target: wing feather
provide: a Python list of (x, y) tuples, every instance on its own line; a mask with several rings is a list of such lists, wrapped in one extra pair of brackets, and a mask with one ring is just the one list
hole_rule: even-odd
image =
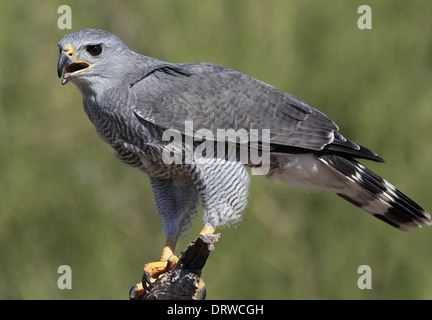
[(165, 129), (172, 128), (185, 133), (185, 120), (193, 121), (195, 131), (202, 128), (211, 130), (216, 138), (217, 129), (269, 129), (271, 133), (271, 141), (272, 149), (284, 152), (292, 148), (299, 148), (298, 152), (318, 152), (332, 150), (378, 161), (382, 160), (376, 154), (365, 148), (360, 147), (337, 132), (339, 128), (333, 121), (324, 114), (308, 105), (294, 96), (283, 92), (272, 86), (228, 68), (212, 64), (199, 63), (181, 64), (171, 64), (155, 61), (156, 65), (148, 67), (151, 72), (147, 71), (133, 83), (132, 90), (135, 97), (134, 111), (142, 120), (151, 122)]

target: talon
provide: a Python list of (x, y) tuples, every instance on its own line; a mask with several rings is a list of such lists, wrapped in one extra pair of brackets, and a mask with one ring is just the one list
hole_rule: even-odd
[(198, 292), (202, 293), (201, 294), (201, 295), (199, 299), (200, 300), (205, 300), (206, 296), (206, 287), (204, 281), (201, 279), (200, 279), (198, 287)]
[(152, 279), (149, 274), (145, 271), (144, 272), (142, 278), (142, 282), (138, 283), (131, 288), (129, 292), (129, 299), (132, 300), (141, 300), (145, 294), (149, 292), (149, 288), (150, 289), (154, 288), (154, 281), (158, 280), (156, 279)]
[(170, 270), (176, 266), (179, 259), (174, 255), (172, 255), (169, 259), (155, 262), (147, 263), (144, 267), (144, 272), (147, 272), (150, 277), (150, 278), (157, 279), (162, 275)]
[(130, 289), (129, 296), (131, 300), (135, 300), (141, 298), (153, 288), (154, 288), (154, 282), (161, 277), (168, 271), (176, 266), (179, 260), (177, 256), (174, 255), (173, 250), (174, 245), (170, 244), (170, 241), (168, 241), (164, 248), (162, 254), (160, 261), (145, 264), (141, 283), (139, 283)]
[(201, 295), (199, 299), (200, 300), (205, 300), (206, 296), (206, 286), (204, 285), (201, 290)]
[(154, 288), (154, 284), (153, 283), (155, 280), (152, 281), (149, 275), (146, 271), (144, 271), (142, 279), (142, 283), (145, 283), (146, 285), (146, 287), (150, 287), (150, 289)]
[(143, 283), (138, 283), (131, 288), (129, 292), (129, 299), (132, 300), (139, 300), (145, 294), (145, 290), (142, 284)]
[(166, 267), (166, 271), (169, 271), (170, 269), (171, 264), (171, 260), (169, 258), (167, 261)]

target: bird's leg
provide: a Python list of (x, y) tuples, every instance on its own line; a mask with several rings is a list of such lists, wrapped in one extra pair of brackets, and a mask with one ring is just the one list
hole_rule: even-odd
[[(146, 272), (149, 276), (152, 281), (153, 282), (159, 278), (162, 275), (168, 271), (176, 266), (179, 259), (174, 253), (174, 250), (178, 237), (172, 238), (169, 237), (166, 242), (161, 255), (160, 261), (147, 263), (144, 267), (144, 272)], [(207, 224), (201, 231), (199, 235), (203, 235), (212, 234), (215, 232), (216, 228)]]
[(212, 226), (208, 224), (207, 223), (201, 231), (199, 235), (204, 235), (213, 234), (216, 230), (217, 228)]
[[(174, 253), (174, 251), (177, 240), (178, 237), (168, 237), (161, 256), (160, 261), (152, 262), (145, 264), (144, 269), (144, 273), (142, 281), (131, 288), (129, 295), (131, 299), (140, 299), (145, 293), (147, 289), (152, 287), (155, 281), (177, 265), (179, 259)], [(201, 231), (199, 235), (205, 235), (212, 234), (216, 231), (216, 227), (209, 225), (205, 225)], [(205, 299), (205, 286), (204, 282), (200, 279), (200, 286), (199, 291), (203, 290), (204, 296)]]

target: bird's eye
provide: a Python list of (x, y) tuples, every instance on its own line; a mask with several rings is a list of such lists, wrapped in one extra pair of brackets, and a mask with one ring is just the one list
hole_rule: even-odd
[(102, 50), (102, 46), (100, 44), (98, 45), (88, 45), (86, 48), (87, 52), (91, 54), (89, 55), (96, 56), (97, 56), (101, 54)]

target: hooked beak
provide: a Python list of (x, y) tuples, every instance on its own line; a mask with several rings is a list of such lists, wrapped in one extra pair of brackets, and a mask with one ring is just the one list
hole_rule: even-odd
[(73, 46), (65, 46), (62, 50), (59, 58), (57, 67), (58, 77), (62, 77), (63, 72), (64, 74), (62, 80), (62, 85), (67, 83), (75, 77), (81, 72), (88, 69), (91, 65), (90, 63), (83, 61), (76, 60), (72, 59), (73, 53)]

